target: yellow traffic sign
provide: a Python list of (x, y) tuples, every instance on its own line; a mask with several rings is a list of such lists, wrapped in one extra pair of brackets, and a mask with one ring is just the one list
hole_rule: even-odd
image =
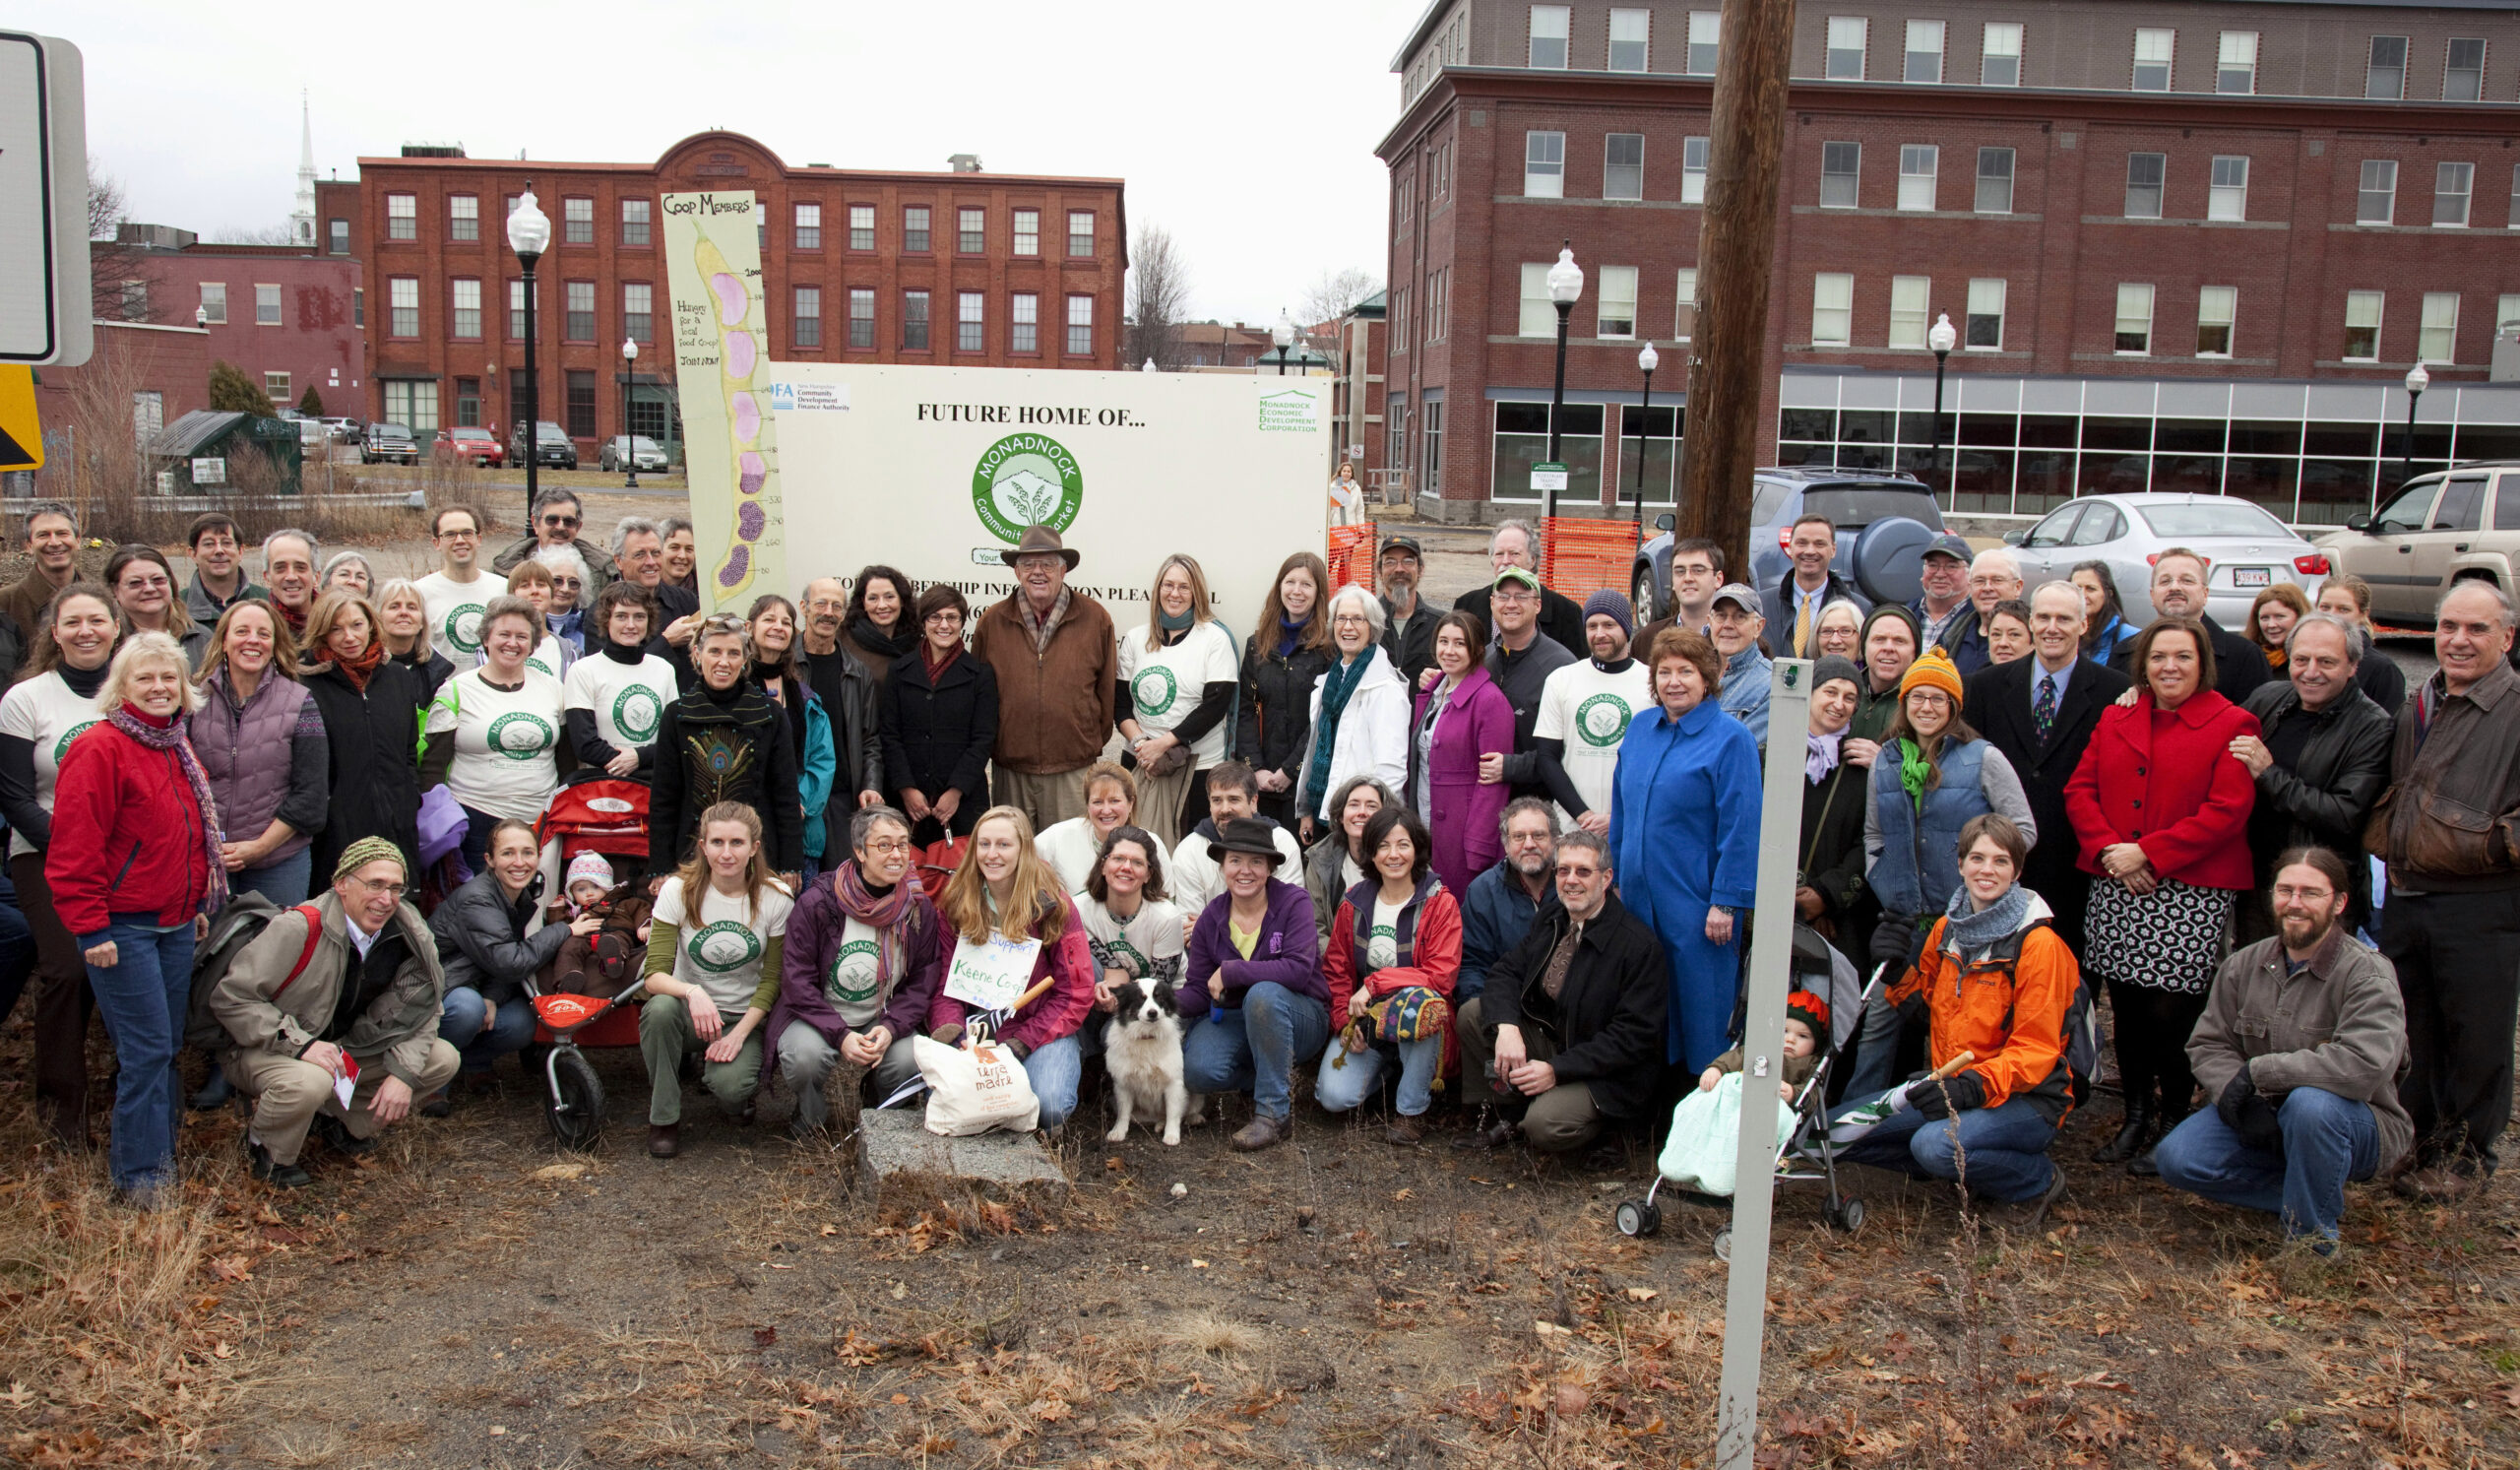
[(0, 471), (32, 470), (43, 466), (43, 449), (32, 380), (32, 370), (29, 366), (0, 364)]

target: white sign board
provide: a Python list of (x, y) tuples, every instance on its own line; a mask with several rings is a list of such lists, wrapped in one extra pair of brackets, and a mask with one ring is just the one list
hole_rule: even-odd
[(986, 1011), (1006, 1010), (1022, 997), (1029, 987), (1041, 946), (1040, 939), (1013, 941), (994, 934), (986, 941), (976, 945), (958, 937), (944, 990), (946, 994)]
[(89, 260), (83, 70), (77, 46), (56, 38), (0, 30), (0, 362), (75, 365), (86, 362), (93, 352), (93, 308)]
[(194, 485), (209, 485), (223, 484), (226, 479), (225, 458), (221, 457), (195, 457), (190, 460), (190, 477)]

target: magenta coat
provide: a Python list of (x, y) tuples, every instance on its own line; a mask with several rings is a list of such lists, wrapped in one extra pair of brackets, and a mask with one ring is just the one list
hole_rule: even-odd
[(1428, 786), (1433, 869), (1456, 898), (1467, 896), (1470, 883), (1502, 856), (1499, 822), (1512, 794), (1508, 783), (1480, 784), (1479, 761), (1485, 754), (1511, 754), (1515, 748), (1515, 725), (1512, 707), (1481, 667), (1467, 674), (1437, 718), (1429, 756), (1420, 770), (1418, 737), (1425, 721), (1431, 690), (1418, 690), (1412, 722), (1410, 749), (1412, 790), (1422, 779)]

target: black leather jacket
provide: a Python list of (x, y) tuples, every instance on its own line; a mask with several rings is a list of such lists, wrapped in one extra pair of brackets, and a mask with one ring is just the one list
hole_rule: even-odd
[(2250, 838), (2260, 893), (2266, 890), (2275, 858), (2286, 848), (2304, 845), (2326, 846), (2358, 866), (2365, 823), (2389, 779), (2394, 719), (2360, 689), (2350, 690), (2321, 714), (2305, 714), (2297, 691), (2288, 679), (2261, 684), (2242, 705), (2259, 720), (2263, 737), (2271, 739), (2280, 727), (2305, 719), (2317, 724), (2293, 769), (2274, 764), (2256, 778), (2256, 804), (2250, 820)]

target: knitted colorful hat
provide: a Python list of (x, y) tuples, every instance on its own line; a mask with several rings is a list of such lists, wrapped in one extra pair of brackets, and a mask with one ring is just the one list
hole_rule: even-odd
[(1796, 991), (1789, 995), (1788, 1020), (1800, 1020), (1808, 1027), (1820, 1049), (1827, 1050), (1830, 1040), (1830, 1010), (1825, 1000), (1810, 991)]
[(410, 876), (407, 858), (399, 845), (381, 836), (370, 836), (353, 841), (345, 848), (333, 871), (333, 881), (339, 882), (373, 861), (391, 860), (404, 869), (407, 882)]
[(607, 892), (614, 886), (615, 880), (611, 865), (599, 852), (589, 851), (582, 853), (571, 862), (566, 870), (563, 889), (571, 888), (581, 881), (593, 881)]
[(1607, 615), (1619, 624), (1624, 635), (1633, 636), (1635, 617), (1632, 606), (1627, 598), (1615, 590), (1604, 589), (1595, 592), (1586, 601), (1583, 611), (1585, 621), (1596, 615)]
[(1964, 686), (1955, 665), (1938, 645), (1927, 649), (1911, 667), (1902, 679), (1900, 689), (1902, 701), (1913, 690), (1922, 687), (1938, 689), (1946, 693), (1956, 707), (1965, 697)]

